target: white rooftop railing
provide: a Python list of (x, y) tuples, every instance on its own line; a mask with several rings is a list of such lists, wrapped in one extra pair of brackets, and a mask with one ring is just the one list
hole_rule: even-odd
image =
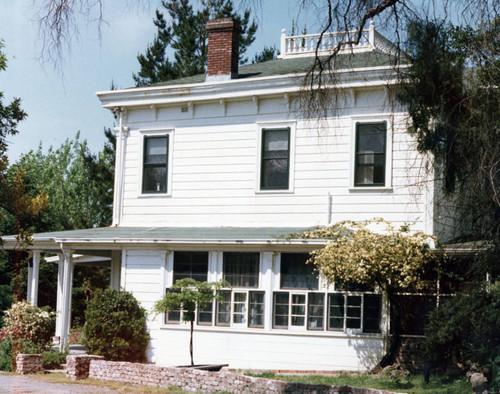
[(358, 52), (365, 52), (377, 49), (383, 52), (390, 53), (394, 53), (396, 49), (392, 43), (375, 30), (374, 22), (370, 21), (369, 28), (362, 30), (360, 39), (358, 44), (352, 45), (344, 44), (350, 41), (354, 41), (357, 37), (359, 31), (348, 31), (319, 34), (311, 34), (291, 36), (287, 36), (285, 28), (282, 30), (281, 41), (281, 45), (279, 58), (287, 58), (301, 56), (314, 56), (317, 48), (319, 56), (330, 53), (340, 44), (340, 48), (339, 53)]

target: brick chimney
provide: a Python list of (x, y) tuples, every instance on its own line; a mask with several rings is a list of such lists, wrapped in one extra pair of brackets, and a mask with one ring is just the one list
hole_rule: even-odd
[(207, 74), (206, 81), (222, 80), (226, 80), (237, 77), (238, 71), (238, 64), (239, 54), (238, 50), (239, 38), (239, 30), (233, 18), (222, 18), (209, 21), (206, 25), (206, 30), (208, 34), (207, 65)]

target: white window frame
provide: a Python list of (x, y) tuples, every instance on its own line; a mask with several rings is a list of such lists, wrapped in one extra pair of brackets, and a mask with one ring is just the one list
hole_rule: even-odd
[[(393, 152), (393, 138), (394, 118), (390, 115), (366, 115), (364, 116), (359, 116), (351, 117), (351, 133), (350, 150), (349, 148), (350, 155), (349, 190), (352, 191), (392, 191), (392, 174)], [(356, 125), (359, 123), (382, 123), (386, 122), (386, 131), (385, 174), (385, 186), (355, 186), (356, 156)]]
[[(257, 156), (256, 167), (256, 179), (255, 194), (287, 194), (294, 193), (295, 163), (296, 124), (296, 122), (259, 122), (256, 124), (257, 130), (257, 139), (256, 143), (257, 149), (256, 158)], [(261, 189), (262, 159), (262, 137), (264, 129), (286, 129), (287, 127), (290, 131), (289, 150), (289, 164), (288, 189)]]
[[(172, 192), (173, 156), (174, 133), (174, 129), (166, 128), (162, 128), (160, 129), (139, 129), (139, 136), (140, 139), (138, 157), (138, 198), (157, 198), (172, 197)], [(161, 137), (164, 136), (168, 136), (167, 179), (167, 189), (166, 193), (143, 193), (143, 184), (144, 162), (144, 142), (147, 137)]]

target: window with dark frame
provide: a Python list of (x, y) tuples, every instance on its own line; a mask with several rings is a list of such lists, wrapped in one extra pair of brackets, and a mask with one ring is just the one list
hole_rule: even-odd
[(280, 280), (282, 289), (318, 289), (318, 278), (313, 265), (311, 264), (306, 264), (306, 262), (309, 258), (309, 254), (305, 253), (282, 253), (281, 256)]
[(368, 187), (385, 186), (386, 158), (386, 134), (387, 129), (386, 122), (380, 122), (376, 123), (356, 123), (355, 163), (354, 186), (366, 186)]
[(164, 135), (162, 136), (148, 136), (144, 137), (143, 177), (142, 178), (142, 193), (167, 193), (168, 161), (168, 135)]
[(290, 128), (282, 128), (278, 129), (262, 129), (262, 136), (261, 169), (260, 190), (285, 190), (289, 188), (290, 151)]
[(260, 254), (251, 252), (224, 252), (223, 257), (223, 279), (229, 282), (232, 287), (245, 287), (254, 288), (258, 287), (259, 277), (259, 266)]
[(208, 252), (174, 252), (173, 279), (173, 283), (180, 279), (190, 278), (200, 282), (204, 282), (207, 281), (208, 269)]

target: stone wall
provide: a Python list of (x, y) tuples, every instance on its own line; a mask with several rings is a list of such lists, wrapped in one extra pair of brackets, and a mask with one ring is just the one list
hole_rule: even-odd
[(102, 360), (103, 358), (102, 356), (88, 355), (68, 355), (66, 361), (66, 374), (70, 379), (75, 380), (85, 379), (89, 377), (89, 368), (91, 360)]
[(22, 374), (30, 374), (44, 371), (43, 370), (43, 358), (41, 354), (18, 354), (16, 357), (16, 372)]
[[(151, 364), (144, 364), (124, 362), (115, 362), (96, 359), (90, 359), (88, 377), (103, 380), (112, 380), (127, 383), (166, 387), (173, 386), (180, 387), (186, 390), (206, 393), (215, 392), (246, 393), (311, 393), (336, 394), (340, 393), (371, 394), (390, 394), (386, 391), (342, 386), (314, 385), (298, 383), (291, 383), (268, 379), (239, 375), (227, 372), (214, 372), (185, 368), (162, 367)], [(77, 358), (82, 356), (73, 356)]]

